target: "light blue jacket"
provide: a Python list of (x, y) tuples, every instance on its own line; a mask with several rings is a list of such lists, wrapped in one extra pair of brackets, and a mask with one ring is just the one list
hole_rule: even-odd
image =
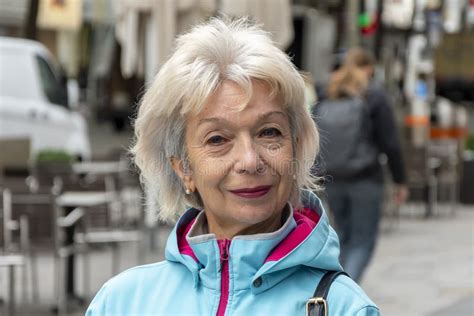
[[(204, 213), (195, 209), (189, 209), (180, 219), (169, 237), (166, 248), (166, 260), (158, 263), (131, 268), (108, 281), (97, 294), (88, 309), (86, 315), (138, 315), (142, 316), (173, 315), (305, 315), (305, 305), (326, 270), (342, 270), (338, 261), (339, 247), (337, 235), (329, 225), (327, 217), (318, 198), (311, 193), (304, 196), (305, 209), (294, 212), (289, 204), (285, 210), (286, 220), (282, 227), (276, 232), (246, 236), (236, 236), (230, 241), (217, 241), (213, 234), (206, 233)], [(331, 286), (328, 297), (329, 315), (379, 315), (379, 310), (358, 285), (346, 276), (339, 276)]]

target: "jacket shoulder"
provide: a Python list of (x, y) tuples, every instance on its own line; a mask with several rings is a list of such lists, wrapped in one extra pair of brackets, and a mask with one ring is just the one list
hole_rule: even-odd
[(170, 269), (170, 263), (166, 261), (160, 261), (160, 262), (132, 267), (120, 273), (113, 277), (108, 281), (106, 283), (108, 287), (113, 289), (117, 288), (119, 289), (123, 286), (130, 286), (139, 283), (139, 281), (146, 280), (150, 276), (154, 275), (154, 276), (162, 274), (164, 270)]
[(92, 301), (85, 315), (111, 315), (119, 311), (126, 311), (131, 306), (127, 306), (128, 302), (135, 300), (141, 301), (151, 295), (160, 295), (159, 291), (167, 287), (159, 286), (172, 282), (171, 278), (174, 279), (186, 278), (185, 267), (174, 262), (166, 261), (133, 267), (124, 271), (107, 281), (98, 292)]
[[(330, 307), (332, 303), (337, 306), (339, 301), (344, 307), (344, 315), (356, 315), (360, 316), (365, 315), (379, 315), (379, 311), (377, 306), (374, 303), (360, 287), (357, 283), (350, 278), (344, 275), (337, 277), (331, 286), (328, 296), (328, 303)], [(335, 313), (335, 315), (339, 315), (339, 313)]]

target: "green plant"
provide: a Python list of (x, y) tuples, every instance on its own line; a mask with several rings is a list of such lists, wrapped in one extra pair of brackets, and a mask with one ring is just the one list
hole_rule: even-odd
[(64, 151), (56, 150), (41, 150), (43, 151), (39, 151), (37, 155), (35, 160), (37, 163), (52, 162), (71, 163), (74, 159), (74, 157), (70, 154)]
[(468, 150), (474, 151), (474, 134), (470, 134), (467, 138), (465, 142), (465, 149)]

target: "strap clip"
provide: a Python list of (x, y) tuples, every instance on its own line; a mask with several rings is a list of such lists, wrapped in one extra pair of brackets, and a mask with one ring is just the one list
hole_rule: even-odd
[(321, 297), (313, 297), (315, 298), (310, 298), (306, 303), (306, 316), (311, 316), (310, 313), (313, 310), (315, 306), (319, 305), (323, 308), (324, 312), (323, 316), (328, 316), (327, 311), (328, 311), (327, 307), (327, 303), (325, 299)]

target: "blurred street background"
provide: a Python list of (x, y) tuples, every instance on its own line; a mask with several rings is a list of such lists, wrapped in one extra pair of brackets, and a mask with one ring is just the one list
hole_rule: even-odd
[(402, 145), (410, 194), (407, 203), (399, 207), (391, 199), (391, 179), (388, 174), (381, 232), (374, 257), (360, 285), (381, 309), (382, 315), (474, 315), (474, 1), (470, 0), (252, 0), (139, 0), (0, 0), (0, 315), (83, 315), (91, 299), (105, 281), (126, 268), (164, 259), (163, 248), (172, 226), (156, 223), (127, 151), (133, 138), (132, 119), (144, 90), (171, 51), (174, 38), (197, 23), (221, 12), (233, 16), (250, 15), (272, 33), (277, 44), (291, 56), (296, 66), (308, 74), (308, 102), (312, 104), (345, 51), (359, 45), (373, 53), (377, 60), (375, 76), (383, 84), (391, 100)]

